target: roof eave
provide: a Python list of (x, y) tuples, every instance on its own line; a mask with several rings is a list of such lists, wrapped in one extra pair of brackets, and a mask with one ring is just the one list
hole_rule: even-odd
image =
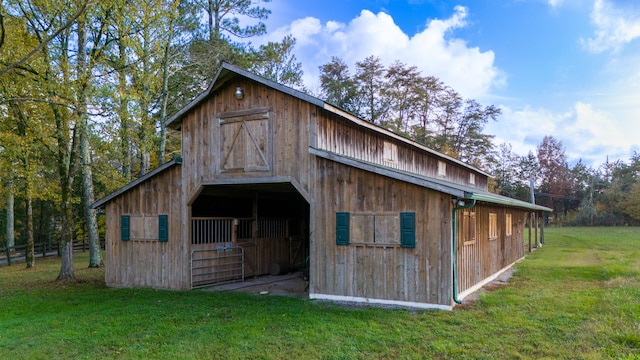
[(168, 162), (137, 179), (124, 186), (99, 200), (89, 206), (93, 209), (97, 209), (103, 207), (107, 203), (140, 184), (157, 175), (174, 166), (182, 163), (182, 159), (179, 157)]
[(465, 198), (480, 201), (501, 205), (524, 208), (532, 210), (549, 212), (553, 212), (553, 209), (532, 203), (527, 202), (491, 193), (475, 192), (468, 192), (465, 194)]

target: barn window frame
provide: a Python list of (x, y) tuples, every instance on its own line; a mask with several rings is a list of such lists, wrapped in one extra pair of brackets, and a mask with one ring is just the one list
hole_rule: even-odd
[(386, 163), (396, 163), (398, 160), (398, 150), (397, 145), (393, 143), (388, 141), (384, 141), (383, 148), (383, 161)]
[(476, 212), (467, 210), (463, 212), (462, 217), (462, 224), (461, 239), (464, 245), (472, 245), (476, 243), (477, 234), (476, 221)]
[(498, 237), (498, 227), (497, 223), (498, 215), (497, 213), (489, 213), (489, 224), (488, 228), (489, 232), (488, 234), (489, 240), (496, 240)]
[(438, 176), (443, 177), (445, 177), (447, 173), (447, 165), (445, 161), (439, 160), (437, 166), (437, 172)]
[(341, 246), (353, 244), (357, 245), (374, 246), (388, 246), (406, 248), (415, 248), (416, 244), (416, 225), (415, 212), (386, 212), (382, 213), (364, 212), (355, 213), (341, 212), (336, 212), (336, 245)]
[(513, 234), (512, 219), (512, 215), (511, 213), (507, 213), (505, 216), (505, 234), (506, 236), (510, 236)]

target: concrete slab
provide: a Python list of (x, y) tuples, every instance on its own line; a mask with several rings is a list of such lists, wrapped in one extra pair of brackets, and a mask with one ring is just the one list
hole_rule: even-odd
[(213, 291), (237, 291), (249, 293), (257, 295), (275, 295), (295, 297), (308, 298), (308, 281), (304, 281), (302, 272), (296, 272), (288, 274), (275, 276), (268, 275), (245, 279), (245, 281), (235, 282), (211, 286), (206, 290)]

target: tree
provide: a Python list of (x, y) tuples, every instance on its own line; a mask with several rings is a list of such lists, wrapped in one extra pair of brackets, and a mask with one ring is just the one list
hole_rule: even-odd
[[(73, 219), (72, 206), (74, 170), (72, 166), (76, 151), (75, 124), (71, 118), (73, 109), (72, 76), (69, 55), (74, 52), (68, 47), (72, 43), (70, 27), (65, 27), (69, 22), (74, 23), (80, 14), (84, 13), (83, 7), (87, 5), (85, 1), (77, 6), (60, 6), (54, 3), (35, 4), (18, 1), (10, 3), (12, 11), (24, 20), (29, 34), (39, 41), (39, 55), (31, 59), (23, 74), (29, 76), (28, 80), (38, 87), (37, 91), (39, 100), (48, 105), (49, 109), (40, 108), (42, 119), (54, 119), (55, 127), (54, 137), (57, 141), (54, 151), (56, 156), (59, 179), (59, 196), (61, 228), (61, 267), (58, 279), (74, 278), (73, 263), (73, 236), (72, 229)], [(55, 29), (65, 29), (60, 31)]]
[(385, 69), (380, 58), (374, 56), (370, 56), (355, 64), (356, 68), (355, 80), (360, 101), (360, 115), (371, 123), (378, 124), (381, 117), (388, 108), (388, 102), (383, 96), (383, 90), (385, 86)]
[[(58, 36), (65, 31), (67, 31), (84, 12), (89, 4), (89, 0), (87, 0), (81, 3), (75, 14), (68, 19), (62, 24), (52, 33), (44, 38), (40, 38), (38, 44), (30, 51), (17, 60), (9, 63), (5, 63), (3, 68), (0, 69), (0, 76), (1, 76), (12, 70), (20, 67), (39, 53), (44, 47)], [(4, 18), (5, 14), (4, 3), (0, 6), (0, 51), (5, 44), (6, 33), (6, 29), (4, 25)], [(20, 5), (21, 9), (24, 5)]]
[[(34, 76), (38, 76), (43, 63), (38, 56), (29, 56), (29, 63), (23, 62), (17, 65), (0, 77), (0, 87), (2, 96), (0, 100), (4, 115), (0, 124), (0, 168), (5, 169), (7, 188), (7, 236), (8, 248), (13, 248), (15, 241), (15, 216), (14, 207), (16, 199), (24, 200), (23, 237), (26, 236), (26, 267), (35, 267), (34, 246), (34, 227), (33, 204), (34, 200), (51, 197), (50, 183), (46, 182), (36, 187), (36, 182), (47, 171), (42, 168), (43, 154), (50, 145), (46, 142), (51, 136), (43, 122), (43, 114), (42, 109), (46, 101), (38, 101), (40, 91), (36, 82), (32, 81)], [(22, 54), (29, 49), (37, 48), (41, 39), (28, 31), (27, 22), (14, 14), (2, 16), (3, 39), (7, 45), (0, 57), (0, 62), (16, 64), (15, 58), (25, 59)]]
[[(570, 187), (569, 178), (569, 170), (565, 150), (562, 142), (552, 136), (546, 135), (538, 146), (537, 151), (538, 162), (540, 166), (540, 174), (542, 182), (541, 187), (545, 196), (543, 203), (552, 208), (557, 215), (561, 214), (566, 217), (569, 209), (568, 206), (569, 196), (568, 191)], [(558, 211), (562, 208), (562, 212)]]
[(383, 94), (388, 100), (390, 104), (388, 113), (381, 118), (381, 124), (385, 127), (400, 134), (407, 136), (411, 127), (417, 118), (418, 110), (417, 104), (419, 103), (420, 96), (418, 90), (423, 84), (423, 80), (416, 66), (408, 66), (396, 60), (387, 70), (385, 76), (387, 82)]
[[(209, 42), (212, 46), (216, 45), (215, 40), (228, 36), (240, 38), (245, 38), (262, 35), (266, 32), (266, 25), (260, 20), (266, 20), (272, 11), (260, 6), (253, 6), (252, 0), (197, 0), (196, 2), (205, 12), (208, 23)], [(244, 17), (259, 20), (258, 24), (242, 26), (241, 27), (239, 17)], [(267, 4), (270, 0), (259, 0)]]
[[(209, 82), (223, 61), (228, 61), (244, 68), (249, 68), (250, 64), (248, 60), (252, 57), (247, 52), (246, 45), (237, 41), (265, 34), (267, 26), (262, 22), (270, 16), (271, 11), (261, 5), (254, 5), (251, 0), (194, 0), (193, 4), (197, 7), (192, 11), (202, 10), (195, 17), (206, 19), (205, 31), (196, 31), (188, 45), (189, 50), (178, 77), (174, 78), (180, 85), (192, 89), (189, 93), (188, 99), (205, 90)], [(251, 21), (257, 21), (257, 23), (242, 26), (240, 18)], [(260, 0), (256, 3), (267, 3), (271, 0)]]
[(348, 65), (341, 59), (333, 56), (330, 62), (319, 67), (320, 71), (320, 78), (322, 94), (327, 102), (339, 107), (354, 114), (358, 112), (357, 90), (355, 82), (351, 77), (349, 72)]
[(301, 63), (297, 61), (295, 56), (292, 52), (296, 41), (292, 35), (288, 35), (279, 43), (269, 42), (268, 44), (260, 46), (259, 50), (254, 53), (251, 67), (251, 71), (268, 79), (290, 87), (304, 91), (304, 85), (302, 79), (303, 72)]

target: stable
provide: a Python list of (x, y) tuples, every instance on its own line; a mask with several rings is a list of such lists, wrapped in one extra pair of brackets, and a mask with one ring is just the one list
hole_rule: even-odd
[(309, 269), (309, 298), (451, 310), (459, 301), (525, 256), (525, 225), (535, 223), (541, 213), (552, 209), (489, 193), (487, 173), (372, 124), (316, 98), (271, 81), (224, 62), (208, 89), (167, 121), (167, 126), (181, 132), (182, 155), (93, 204), (93, 208), (103, 208), (106, 215), (106, 282), (108, 286), (189, 289), (296, 268)]

